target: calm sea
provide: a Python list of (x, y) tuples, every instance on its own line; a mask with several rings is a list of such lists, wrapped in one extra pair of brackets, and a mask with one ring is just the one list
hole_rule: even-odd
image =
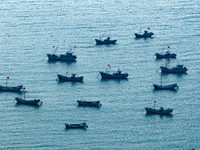
[[(21, 105), (16, 105), (15, 97), (22, 97), (23, 93), (16, 93), (0, 92), (0, 149), (33, 149), (110, 149), (141, 150), (181, 150), (200, 149), (200, 75), (200, 0), (137, 0), (133, 1), (129, 0), (88, 0), (84, 1), (80, 0), (0, 0), (0, 63), (1, 67), (0, 78), (0, 85), (6, 85), (6, 76), (10, 77), (7, 85), (14, 86), (23, 84), (28, 92), (26, 96), (27, 99), (41, 99), (44, 104), (40, 107), (36, 107)], [(176, 91), (154, 91), (152, 83), (159, 84), (161, 77), (160, 66), (166, 63), (166, 59), (156, 60), (155, 53), (168, 51), (167, 46), (171, 46), (170, 51), (177, 54), (177, 59), (171, 59), (168, 65), (173, 66), (181, 63), (188, 68), (187, 74), (178, 75), (174, 74), (162, 75), (163, 84), (177, 83), (180, 88)], [(58, 47), (57, 54), (63, 54), (72, 47), (76, 46), (74, 53), (77, 57), (77, 62), (70, 63), (62, 62), (48, 62), (46, 53), (52, 53), (53, 45)], [(122, 72), (129, 73), (128, 80), (102, 80), (98, 71), (104, 71), (109, 63), (113, 72), (120, 68)], [(147, 116), (144, 108), (152, 106), (155, 99), (157, 101), (157, 105), (174, 109), (173, 115), (169, 117), (156, 115)], [(65, 75), (67, 71), (84, 77), (84, 83), (57, 82), (57, 73)], [(117, 45), (97, 46), (93, 40), (103, 34), (117, 40)], [(101, 108), (77, 107), (77, 99), (92, 101), (100, 100), (102, 104)], [(86, 130), (65, 130), (65, 123), (80, 123), (85, 121), (90, 127)], [(151, 39), (135, 39), (134, 32), (142, 32), (148, 28), (155, 34)]]

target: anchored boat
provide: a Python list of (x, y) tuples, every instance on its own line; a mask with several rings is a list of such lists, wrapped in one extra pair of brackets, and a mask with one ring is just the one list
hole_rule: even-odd
[(1, 86), (0, 84), (0, 91), (11, 92), (20, 92), (23, 87), (23, 85), (13, 86), (8, 86), (8, 83), (7, 83), (10, 78), (8, 75), (6, 78), (6, 86)]
[(65, 125), (67, 129), (74, 128), (80, 128), (84, 129), (88, 128), (88, 125), (85, 123), (75, 124), (71, 124), (65, 123)]
[(22, 98), (16, 97), (15, 99), (19, 105), (20, 104), (33, 105), (38, 106), (42, 104), (41, 100), (40, 99), (28, 100), (25, 99), (25, 94), (28, 92), (24, 90), (26, 89), (24, 87), (23, 91), (24, 89), (23, 93), (24, 91), (24, 98)]
[(98, 107), (102, 105), (100, 102), (101, 101), (85, 101), (77, 100), (79, 106), (91, 106)]
[[(104, 79), (126, 79), (128, 77), (128, 73), (122, 73), (119, 68), (117, 71), (118, 72), (110, 73), (110, 71), (106, 69), (106, 71), (105, 72), (101, 71), (99, 72), (103, 80)], [(108, 64), (109, 69), (110, 69), (110, 65)]]
[(173, 111), (174, 110), (169, 108), (165, 109), (162, 107), (158, 108), (160, 109), (155, 108), (156, 101), (154, 101), (154, 106), (152, 107), (145, 107), (146, 113), (148, 114), (152, 114), (167, 115), (171, 115)]
[(47, 54), (47, 56), (50, 62), (51, 61), (76, 61), (77, 57), (77, 56), (73, 54), (74, 52), (75, 51), (71, 49), (67, 52), (65, 53), (67, 54), (63, 54), (57, 55), (55, 53), (58, 47), (57, 47), (54, 52), (51, 53), (53, 54)]
[(184, 65), (178, 65), (174, 67), (160, 66), (161, 71), (165, 73), (186, 73), (188, 69), (185, 67), (182, 66)]
[(59, 81), (65, 81), (78, 82), (82, 82), (84, 77), (83, 76), (77, 77), (76, 74), (72, 73), (71, 77), (66, 76), (58, 74), (57, 76), (58, 76)]
[(117, 40), (111, 40), (110, 37), (105, 38), (107, 39), (101, 40), (101, 38), (97, 39), (95, 39), (97, 45), (108, 44), (116, 44)]

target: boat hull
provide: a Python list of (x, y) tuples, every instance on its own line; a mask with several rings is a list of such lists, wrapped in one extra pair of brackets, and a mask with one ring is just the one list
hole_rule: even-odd
[(95, 39), (97, 45), (108, 44), (116, 44), (117, 40), (101, 40)]
[(151, 35), (155, 34), (151, 32), (147, 34), (141, 34), (135, 33), (135, 38), (149, 38), (153, 36)]
[(102, 105), (100, 102), (101, 101), (85, 101), (77, 100), (79, 106), (87, 106), (98, 107)]
[(174, 90), (178, 88), (178, 86), (175, 82), (175, 84), (167, 85), (163, 85), (153, 84), (153, 85), (155, 89), (164, 90)]
[(89, 128), (88, 127), (86, 123), (74, 124), (69, 124), (65, 123), (66, 129), (80, 129), (78, 128), (83, 129)]
[(14, 92), (20, 92), (23, 86), (24, 85), (21, 85), (14, 87), (0, 86), (0, 91)]
[(160, 66), (162, 72), (167, 73), (186, 73), (188, 69), (185, 67), (180, 69), (176, 68), (168, 68), (164, 66)]
[(47, 54), (49, 61), (68, 61), (73, 62), (71, 61), (76, 61), (77, 56), (76, 58), (76, 56), (66, 57), (66, 55), (60, 55), (60, 56), (53, 54)]
[(20, 104), (33, 105), (37, 106), (41, 104), (41, 103), (40, 99), (29, 100), (25, 100), (21, 98), (16, 97), (15, 99), (19, 105)]
[(172, 111), (174, 110), (172, 109), (160, 110), (159, 108), (157, 111), (157, 109), (145, 107), (145, 109), (147, 114), (152, 114), (165, 115), (171, 115)]
[(174, 54), (163, 54), (155, 53), (157, 59), (158, 58), (176, 58), (176, 54), (172, 53)]
[(127, 73), (121, 74), (115, 74), (117, 73), (111, 74), (103, 72), (99, 72), (103, 80), (104, 79), (127, 79), (128, 75)]
[(58, 76), (59, 81), (64, 81), (77, 82), (82, 82), (84, 77), (83, 76), (77, 77), (69, 77), (58, 74), (57, 76)]

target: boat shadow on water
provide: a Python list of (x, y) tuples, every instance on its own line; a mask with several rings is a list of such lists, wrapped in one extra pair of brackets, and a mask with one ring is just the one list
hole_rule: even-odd
[(150, 114), (146, 113), (145, 116), (146, 117), (150, 117), (148, 118), (155, 116), (159, 116), (161, 119), (165, 117), (166, 118), (173, 118), (173, 114), (166, 115), (160, 114)]
[(125, 79), (102, 79), (99, 81), (104, 82), (111, 82), (112, 81), (120, 83), (120, 82), (124, 82), (128, 81), (128, 78), (123, 78)]
[(63, 63), (69, 65), (73, 64), (73, 63), (77, 62), (77, 60), (73, 61), (57, 61), (51, 60), (47, 60), (47, 63), (50, 64), (62, 63), (63, 65)]
[(142, 41), (147, 41), (155, 38), (153, 37), (150, 37), (146, 38), (135, 38), (135, 40)]
[(67, 81), (60, 81), (56, 79), (58, 85), (59, 83), (60, 85), (63, 84), (71, 84), (73, 86), (79, 84), (84, 84), (84, 81), (75, 82), (69, 81), (65, 82)]
[(189, 73), (185, 72), (187, 73), (165, 73), (161, 72), (161, 74), (163, 77), (166, 76), (173, 76), (177, 78), (182, 78)]
[(68, 130), (73, 131), (77, 131), (75, 132), (79, 131), (83, 131), (86, 132), (88, 130), (85, 128), (78, 128), (78, 131), (75, 127), (74, 129), (72, 128), (65, 128), (65, 131), (70, 131)]
[(167, 92), (165, 91), (170, 92), (177, 93), (178, 91), (178, 89), (171, 89), (163, 90), (157, 89), (153, 89), (153, 93), (158, 92), (163, 92), (163, 91)]
[(77, 108), (88, 109), (88, 108), (92, 109), (96, 109), (97, 110), (101, 108), (102, 106), (103, 105), (97, 106), (85, 106), (77, 105)]

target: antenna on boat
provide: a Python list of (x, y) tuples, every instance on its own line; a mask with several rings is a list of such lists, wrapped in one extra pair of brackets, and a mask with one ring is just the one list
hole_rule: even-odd
[(73, 48), (72, 54), (73, 53), (74, 53), (76, 46), (76, 44)]
[[(55, 48), (55, 46), (51, 47), (53, 48), (52, 53), (53, 54), (55, 54), (57, 49), (59, 48), (57, 47)], [(55, 49), (54, 51), (54, 47)]]
[(107, 64), (108, 68), (106, 68), (106, 71), (110, 70), (111, 67), (109, 63), (108, 66)]
[(25, 95), (27, 91), (25, 91), (25, 87), (23, 88), (24, 96), (24, 101), (25, 99)]
[(104, 35), (103, 33), (100, 39), (101, 39), (105, 36)]
[(7, 80), (11, 77), (7, 76), (6, 79), (6, 88), (7, 86)]
[(156, 100), (154, 100), (154, 105), (153, 106), (155, 110), (155, 108)]

